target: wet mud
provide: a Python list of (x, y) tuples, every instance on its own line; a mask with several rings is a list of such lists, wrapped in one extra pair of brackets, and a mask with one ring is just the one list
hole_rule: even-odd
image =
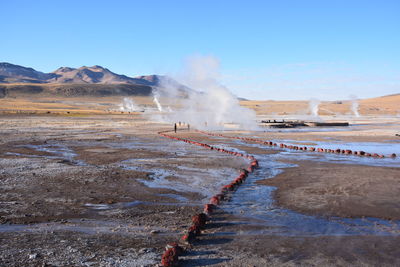
[(357, 218), (366, 217), (382, 218), (390, 220), (400, 220), (400, 189), (399, 184), (400, 180), (400, 168), (390, 167), (379, 167), (356, 165), (347, 165), (344, 167), (340, 164), (312, 161), (289, 161), (297, 167), (288, 168), (284, 171), (273, 178), (260, 181), (259, 183), (266, 185), (273, 186), (278, 189), (273, 192), (278, 205), (293, 210), (308, 214), (316, 214), (324, 216), (331, 216)]
[[(157, 131), (170, 130), (171, 126), (152, 122), (140, 116), (122, 116), (67, 118), (21, 116), (1, 116), (0, 161), (0, 266), (154, 266), (160, 263), (165, 244), (180, 238), (192, 221), (192, 215), (202, 212), (205, 203), (237, 174), (239, 169), (247, 166), (247, 162), (229, 155), (166, 139), (157, 135)], [(399, 247), (398, 210), (398, 167), (341, 164), (326, 158), (298, 161), (285, 158), (285, 150), (263, 146), (253, 142), (238, 142), (228, 138), (207, 136), (194, 132), (181, 131), (176, 135), (240, 153), (252, 154), (259, 160), (260, 168), (230, 196), (229, 201), (219, 207), (201, 235), (193, 244), (192, 249), (180, 257), (179, 262), (182, 266), (294, 266), (302, 265), (347, 266), (393, 266), (398, 264)], [(312, 144), (315, 139), (302, 140)], [(231, 132), (232, 136), (242, 134)]]

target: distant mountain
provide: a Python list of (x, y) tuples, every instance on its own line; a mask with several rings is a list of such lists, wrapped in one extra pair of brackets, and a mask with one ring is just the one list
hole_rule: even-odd
[(108, 69), (97, 65), (90, 67), (83, 66), (79, 68), (61, 67), (50, 73), (45, 73), (29, 68), (8, 63), (0, 63), (0, 83), (57, 83), (62, 84), (66, 83), (81, 84), (118, 84), (123, 83), (139, 85), (145, 85), (155, 87), (165, 87), (165, 85), (172, 86), (183, 89), (187, 88), (171, 78), (166, 76), (156, 75), (140, 76), (132, 78), (125, 75), (116, 74)]
[(83, 66), (79, 68), (61, 67), (50, 73), (43, 73), (34, 69), (8, 63), (0, 63), (0, 97), (34, 94), (59, 95), (66, 96), (99, 96), (122, 95), (151, 95), (156, 89), (159, 93), (163, 93), (163, 89), (171, 87), (184, 95), (188, 93), (191, 89), (181, 84), (168, 76), (154, 75), (131, 77), (114, 73), (108, 69), (97, 65), (90, 67)]
[(53, 83), (79, 83), (102, 84), (110, 84), (125, 83), (143, 85), (148, 85), (146, 80), (143, 80), (129, 77), (124, 75), (120, 75), (112, 72), (106, 68), (96, 65), (95, 66), (89, 67), (84, 66), (77, 69), (73, 68), (66, 67), (62, 67), (51, 73), (54, 76), (50, 79), (46, 80), (46, 82)]
[(55, 83), (43, 83), (39, 84), (25, 83), (26, 84), (17, 83), (19, 84), (7, 83), (0, 84), (0, 98), (9, 97), (30, 97), (35, 95), (49, 97), (55, 96), (62, 97), (81, 97), (85, 96), (92, 97), (119, 96), (148, 96), (152, 95), (153, 89), (151, 86), (125, 83), (109, 84), (84, 84), (80, 83), (76, 84), (70, 83), (59, 84)]
[(52, 73), (45, 73), (34, 70), (34, 69), (8, 63), (0, 63), (0, 83), (20, 83), (18, 82), (27, 83), (42, 83), (46, 81), (55, 77), (56, 75)]

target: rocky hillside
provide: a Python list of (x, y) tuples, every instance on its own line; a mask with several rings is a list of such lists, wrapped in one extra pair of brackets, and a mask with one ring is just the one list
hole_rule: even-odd
[[(117, 74), (104, 67), (96, 65), (91, 67), (84, 66), (79, 68), (61, 67), (50, 73), (43, 73), (34, 69), (8, 63), (0, 63), (0, 83), (57, 83), (102, 84), (111, 84), (124, 83), (140, 85), (157, 86), (167, 77), (156, 75), (140, 76), (134, 78), (123, 75)], [(168, 80), (172, 80), (170, 77)], [(175, 80), (174, 82), (178, 84)]]
[(42, 84), (35, 84), (32, 83), (28, 84), (0, 84), (0, 98), (9, 97), (14, 97), (47, 96), (70, 97), (76, 97), (87, 96), (94, 97), (117, 96), (148, 96), (152, 94), (153, 87), (145, 85), (129, 84), (125, 83), (115, 84)]
[(32, 68), (25, 67), (8, 63), (0, 63), (0, 83), (42, 83), (55, 77), (55, 74), (51, 73), (45, 73), (37, 71)]
[(102, 96), (125, 95), (150, 95), (156, 87), (161, 93), (165, 88), (172, 87), (177, 90), (184, 93), (189, 91), (189, 88), (166, 76), (154, 75), (131, 77), (114, 73), (108, 69), (97, 65), (90, 67), (83, 66), (79, 68), (61, 67), (50, 73), (44, 73), (34, 69), (8, 63), (0, 63), (0, 97), (36, 94), (67, 96)]
[(124, 75), (120, 75), (112, 72), (106, 68), (96, 65), (95, 66), (89, 67), (84, 66), (76, 69), (67, 67), (62, 67), (52, 72), (53, 76), (52, 78), (45, 81), (51, 83), (78, 83), (101, 84), (108, 84), (125, 83), (141, 85), (147, 85), (147, 81), (139, 79), (129, 77)]

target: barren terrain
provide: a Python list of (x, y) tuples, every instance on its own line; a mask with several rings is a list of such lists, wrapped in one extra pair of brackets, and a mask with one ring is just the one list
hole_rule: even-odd
[[(172, 129), (172, 125), (155, 122), (147, 112), (122, 112), (117, 109), (122, 97), (72, 99), (68, 98), (0, 99), (2, 110), (0, 120), (0, 266), (154, 266), (159, 263), (165, 245), (180, 238), (191, 222), (191, 216), (202, 211), (203, 204), (247, 164), (241, 159), (161, 137), (157, 132)], [(306, 152), (289, 152), (255, 143), (204, 135), (181, 126), (176, 136), (252, 154), (259, 160), (260, 166), (230, 200), (216, 211), (204, 232), (180, 260), (181, 266), (350, 266), (394, 266), (400, 264), (399, 189), (400, 168), (395, 160), (388, 165), (389, 159), (370, 159), (364, 161), (356, 157), (314, 155)], [(225, 131), (226, 136), (250, 136), (265, 140), (273, 140), (314, 145), (318, 142), (335, 142), (339, 144), (379, 142), (391, 144), (395, 151), (400, 141), (400, 124), (396, 117), (375, 117), (373, 112), (361, 118), (354, 118), (354, 124), (351, 128), (295, 131)], [(145, 107), (155, 109), (152, 99), (136, 97), (135, 101)], [(361, 114), (371, 104), (361, 101)], [(259, 117), (268, 116), (267, 112), (261, 112)], [(390, 114), (394, 114), (396, 108), (391, 106)], [(391, 105), (382, 100), (382, 107)]]

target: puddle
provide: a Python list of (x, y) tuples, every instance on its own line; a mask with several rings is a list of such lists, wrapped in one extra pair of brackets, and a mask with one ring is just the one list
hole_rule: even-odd
[(85, 206), (85, 207), (96, 210), (107, 210), (112, 208), (112, 206), (108, 204), (94, 204), (88, 203), (83, 205)]
[[(391, 166), (400, 167), (400, 159), (385, 158), (381, 159), (342, 155), (288, 150), (277, 148), (272, 148), (258, 144), (250, 144), (237, 139), (228, 140), (224, 139), (223, 144), (216, 144), (217, 147), (244, 153), (244, 151), (235, 148), (236, 145), (269, 149), (274, 149), (281, 152), (269, 155), (257, 155), (261, 168), (256, 170), (233, 195), (231, 201), (225, 203), (221, 206), (225, 211), (243, 219), (252, 225), (263, 226), (261, 230), (251, 230), (243, 234), (270, 234), (294, 236), (339, 235), (400, 235), (400, 221), (391, 221), (374, 218), (351, 219), (347, 218), (332, 217), (326, 218), (306, 215), (278, 207), (275, 203), (272, 194), (275, 188), (270, 186), (256, 184), (257, 181), (276, 176), (285, 168), (295, 166), (280, 162), (279, 159), (314, 160), (338, 163), (361, 164), (377, 166)], [(150, 180), (141, 180), (148, 187), (167, 188), (184, 192), (199, 192), (208, 197), (218, 192), (221, 185), (229, 183), (236, 174), (233, 169), (214, 170), (210, 171), (194, 167), (185, 166), (177, 167), (181, 158), (169, 158), (169, 169), (158, 169), (154, 161), (165, 164), (162, 158), (157, 159), (138, 159), (124, 162), (124, 167), (153, 173)], [(390, 154), (400, 152), (400, 143), (345, 143), (333, 141), (325, 142), (304, 141), (304, 143), (314, 143), (316, 147), (321, 147), (334, 149), (338, 148), (356, 150), (363, 150), (368, 152)], [(175, 142), (162, 146), (156, 143), (157, 150), (168, 152), (174, 151), (178, 154), (187, 157), (196, 162), (200, 156), (210, 156), (209, 152), (197, 148), (191, 149), (190, 145)], [(182, 203), (188, 201), (175, 196), (169, 196), (178, 200)], [(301, 143), (301, 141), (283, 140), (288, 143), (294, 142)], [(142, 144), (130, 144), (136, 148)], [(220, 140), (224, 138), (215, 137), (214, 140)], [(213, 157), (218, 160), (218, 152)], [(172, 176), (178, 179), (167, 179)], [(284, 141), (276, 140), (277, 144)]]
[(16, 147), (20, 147), (27, 148), (42, 152), (46, 152), (54, 155), (54, 156), (32, 155), (25, 154), (19, 153), (7, 152), (6, 154), (10, 155), (14, 155), (23, 157), (38, 158), (55, 159), (59, 159), (65, 161), (65, 163), (70, 163), (74, 165), (81, 166), (87, 166), (87, 164), (83, 161), (74, 159), (77, 155), (73, 150), (64, 145), (60, 144), (53, 144), (35, 145), (31, 145), (27, 144), (29, 145), (21, 145)]
[[(265, 226), (260, 230), (249, 231), (245, 234), (261, 234), (259, 233), (295, 236), (332, 235), (400, 235), (400, 221), (390, 221), (373, 218), (351, 219), (334, 217), (326, 218), (305, 215), (276, 206), (272, 194), (275, 188), (270, 186), (255, 184), (259, 180), (273, 177), (282, 172), (283, 168), (295, 166), (279, 162), (280, 159), (310, 160), (379, 166), (389, 166), (400, 167), (400, 158), (394, 159), (387, 158), (379, 159), (354, 156), (286, 150), (278, 148), (272, 148), (258, 144), (250, 144), (239, 140), (224, 140), (224, 144), (216, 145), (217, 147), (247, 154), (247, 153), (233, 147), (236, 145), (269, 149), (276, 149), (280, 153), (268, 155), (257, 155), (260, 166), (233, 195), (231, 201), (224, 203), (221, 207), (227, 212), (243, 218), (255, 225)], [(163, 154), (158, 157), (144, 158), (127, 160), (121, 163), (122, 168), (147, 172), (151, 172), (150, 180), (139, 180), (147, 186), (154, 188), (165, 188), (174, 190), (178, 192), (195, 192), (202, 195), (207, 199), (216, 193), (224, 185), (231, 182), (237, 174), (237, 170), (231, 168), (211, 169), (195, 167), (199, 159), (212, 157), (216, 161), (223, 160), (226, 155), (222, 153), (213, 152), (180, 142), (167, 142), (160, 140), (133, 139), (123, 143), (110, 143), (104, 144), (114, 149), (123, 148), (140, 149), (167, 153), (168, 157)], [(115, 223), (92, 221), (90, 222), (70, 222), (66, 224), (10, 225), (0, 225), (0, 232), (15, 231), (31, 231), (70, 230), (91, 233), (119, 231), (120, 226)], [(400, 143), (353, 143), (304, 141), (304, 142), (315, 143), (315, 147), (351, 149), (388, 154), (400, 152)], [(85, 207), (99, 212), (114, 209), (129, 208), (140, 204), (149, 205), (189, 205), (198, 206), (199, 202), (192, 201), (178, 194), (159, 194), (159, 196), (169, 197), (178, 202), (144, 202), (138, 201), (110, 204), (85, 204)], [(57, 158), (73, 161), (76, 154), (66, 146), (55, 144), (47, 144), (38, 146), (29, 145), (32, 149), (51, 153)], [(131, 231), (145, 231), (133, 227)], [(169, 169), (160, 169), (160, 166), (167, 166)], [(285, 140), (287, 143), (300, 141)], [(148, 234), (148, 229), (143, 234)]]
[[(260, 166), (232, 196), (231, 201), (224, 203), (221, 207), (227, 212), (239, 217), (244, 218), (253, 225), (263, 226), (262, 230), (254, 230), (246, 231), (245, 234), (270, 234), (294, 236), (335, 235), (400, 235), (400, 221), (390, 221), (381, 219), (373, 218), (351, 219), (347, 218), (333, 217), (326, 218), (301, 214), (296, 212), (278, 207), (275, 203), (272, 195), (275, 187), (257, 184), (256, 182), (267, 178), (271, 178), (282, 172), (284, 168), (293, 167), (297, 165), (284, 163), (279, 161), (281, 159), (287, 159), (291, 157), (296, 160), (302, 159), (335, 162), (384, 166), (395, 166), (400, 167), (399, 161), (388, 158), (384, 159), (366, 158), (332, 154), (292, 151), (283, 150), (279, 148), (272, 148), (268, 147), (268, 149), (274, 149), (282, 152), (275, 154), (271, 154), (255, 155), (259, 162)], [(230, 140), (224, 140), (224, 148), (231, 150), (230, 143), (233, 147), (236, 144), (243, 146), (256, 147), (267, 149), (267, 147), (259, 144), (250, 144), (239, 140), (234, 139)], [(348, 145), (349, 149), (369, 148), (373, 148), (375, 144), (367, 143), (352, 143)], [(390, 148), (397, 148), (391, 144), (383, 144), (379, 143), (382, 153)], [(327, 147), (327, 143), (319, 142), (322, 147)], [(336, 148), (336, 143), (331, 146)]]
[(258, 233), (297, 236), (324, 235), (365, 235), (369, 234), (380, 235), (400, 235), (400, 221), (391, 221), (373, 218), (353, 219), (341, 218), (337, 217), (325, 218), (305, 215), (292, 211), (281, 208), (275, 205), (272, 194), (275, 188), (270, 186), (256, 184), (257, 181), (273, 177), (282, 172), (282, 168), (290, 167), (295, 165), (286, 164), (274, 160), (274, 155), (266, 155), (262, 157), (258, 156), (261, 168), (255, 171), (243, 185), (236, 191), (231, 200), (222, 206), (225, 211), (240, 216), (253, 220), (253, 224), (267, 226), (264, 230), (258, 230), (253, 233)]
[(367, 152), (371, 153), (375, 153), (387, 155), (391, 155), (393, 153), (400, 153), (400, 140), (397, 142), (343, 142), (335, 140), (332, 140), (328, 142), (318, 141), (308, 141), (286, 140), (272, 140), (275, 142), (288, 144), (311, 143), (317, 148), (337, 149), (338, 148), (346, 150), (359, 151), (361, 150)]
[[(241, 140), (231, 139), (230, 141), (224, 140), (225, 143), (237, 144), (242, 146), (255, 147), (262, 149), (273, 150), (279, 151), (279, 154), (271, 155), (274, 159), (297, 160), (306, 160), (327, 162), (345, 164), (354, 164), (387, 167), (400, 167), (400, 143), (392, 143), (384, 142), (380, 143), (374, 142), (341, 142), (333, 141), (329, 142), (317, 141), (281, 140), (270, 140), (279, 144), (284, 143), (290, 145), (298, 145), (304, 144), (308, 146), (319, 148), (335, 149), (340, 148), (345, 150), (348, 149), (354, 151), (358, 151), (362, 150), (369, 153), (385, 154), (386, 158), (379, 158), (351, 155), (312, 152), (291, 150), (286, 148), (274, 147), (258, 144), (252, 144)], [(398, 156), (394, 158), (387, 157), (396, 152)]]
[[(282, 159), (306, 160), (321, 161), (334, 163), (353, 164), (387, 167), (400, 167), (400, 156), (394, 158), (388, 157), (393, 153), (400, 155), (400, 143), (391, 143), (383, 142), (385, 143), (369, 142), (346, 142), (348, 143), (340, 142), (323, 142), (313, 141), (309, 143), (314, 143), (313, 147), (319, 148), (334, 149), (340, 148), (346, 150), (359, 151), (361, 150), (370, 153), (376, 153), (385, 155), (386, 157), (384, 158), (363, 157), (352, 155), (335, 154), (327, 153), (320, 153), (300, 151), (296, 151), (287, 149), (283, 149), (284, 151), (278, 154), (276, 157)], [(285, 140), (274, 140), (279, 143), (292, 144), (300, 143), (299, 141)]]
[[(140, 179), (139, 181), (146, 186), (152, 188), (160, 188), (171, 189), (178, 192), (184, 192), (197, 193), (203, 196), (205, 201), (217, 192), (222, 186), (231, 181), (233, 177), (237, 176), (238, 170), (234, 168), (215, 168), (209, 168), (198, 165), (201, 160), (206, 164), (211, 152), (207, 149), (203, 149), (181, 142), (163, 142), (166, 140), (160, 140), (160, 143), (156, 142), (149, 143), (138, 140), (133, 142), (127, 142), (124, 144), (119, 144), (120, 147), (139, 149), (144, 149), (155, 152), (164, 152), (159, 157), (153, 156), (150, 158), (139, 158), (127, 160), (120, 163), (120, 166), (125, 169), (151, 173), (148, 179)], [(215, 151), (212, 156), (213, 160), (224, 162), (226, 155)], [(185, 202), (189, 200), (179, 195), (169, 195), (173, 198), (181, 202)], [(242, 159), (237, 159), (245, 165), (246, 162)], [(220, 148), (228, 148), (221, 144)], [(168, 152), (169, 156), (164, 155)]]
[(9, 232), (40, 232), (63, 231), (68, 231), (79, 232), (87, 234), (110, 233), (127, 234), (131, 234), (135, 236), (148, 236), (151, 231), (157, 231), (159, 235), (170, 235), (172, 231), (165, 228), (152, 226), (151, 227), (141, 226), (136, 226), (129, 224), (109, 221), (93, 220), (87, 220), (89, 219), (82, 220), (72, 219), (62, 223), (55, 222), (32, 224), (23, 225), (13, 224), (0, 224), (0, 233)]
[[(163, 169), (140, 168), (140, 166), (133, 169), (140, 170), (146, 169), (154, 174), (150, 175), (151, 180), (138, 180), (146, 186), (152, 188), (161, 188), (172, 189), (179, 192), (187, 192), (198, 193), (204, 196), (204, 200), (210, 197), (225, 184), (230, 182), (235, 175), (237, 175), (237, 171), (229, 168), (211, 169), (197, 169), (197, 171), (181, 171), (183, 172)], [(174, 179), (167, 179), (172, 177)], [(182, 198), (181, 201), (185, 201)]]
[(172, 198), (177, 200), (181, 202), (185, 202), (189, 201), (189, 199), (180, 195), (176, 194), (158, 194), (158, 196), (160, 196)]
[(174, 194), (158, 194), (158, 196), (164, 196), (172, 198), (181, 201), (179, 202), (162, 202), (156, 201), (158, 202), (140, 201), (124, 202), (120, 202), (113, 204), (97, 204), (87, 203), (83, 205), (85, 207), (92, 210), (97, 211), (103, 211), (116, 209), (120, 209), (129, 208), (139, 205), (149, 205), (172, 206), (200, 206), (203, 204), (198, 202), (190, 201), (186, 198), (182, 196)]
[(344, 155), (337, 154), (323, 153), (300, 152), (294, 151), (285, 151), (276, 155), (276, 159), (295, 160), (305, 160), (326, 162), (330, 163), (347, 164), (354, 164), (371, 166), (384, 167), (400, 167), (400, 161), (399, 157), (394, 159), (390, 158), (380, 158), (364, 157)]
[(130, 202), (121, 202), (113, 204), (97, 204), (87, 203), (82, 206), (95, 210), (104, 210), (117, 209), (133, 207), (134, 206), (145, 203), (146, 202), (138, 201), (134, 201)]

